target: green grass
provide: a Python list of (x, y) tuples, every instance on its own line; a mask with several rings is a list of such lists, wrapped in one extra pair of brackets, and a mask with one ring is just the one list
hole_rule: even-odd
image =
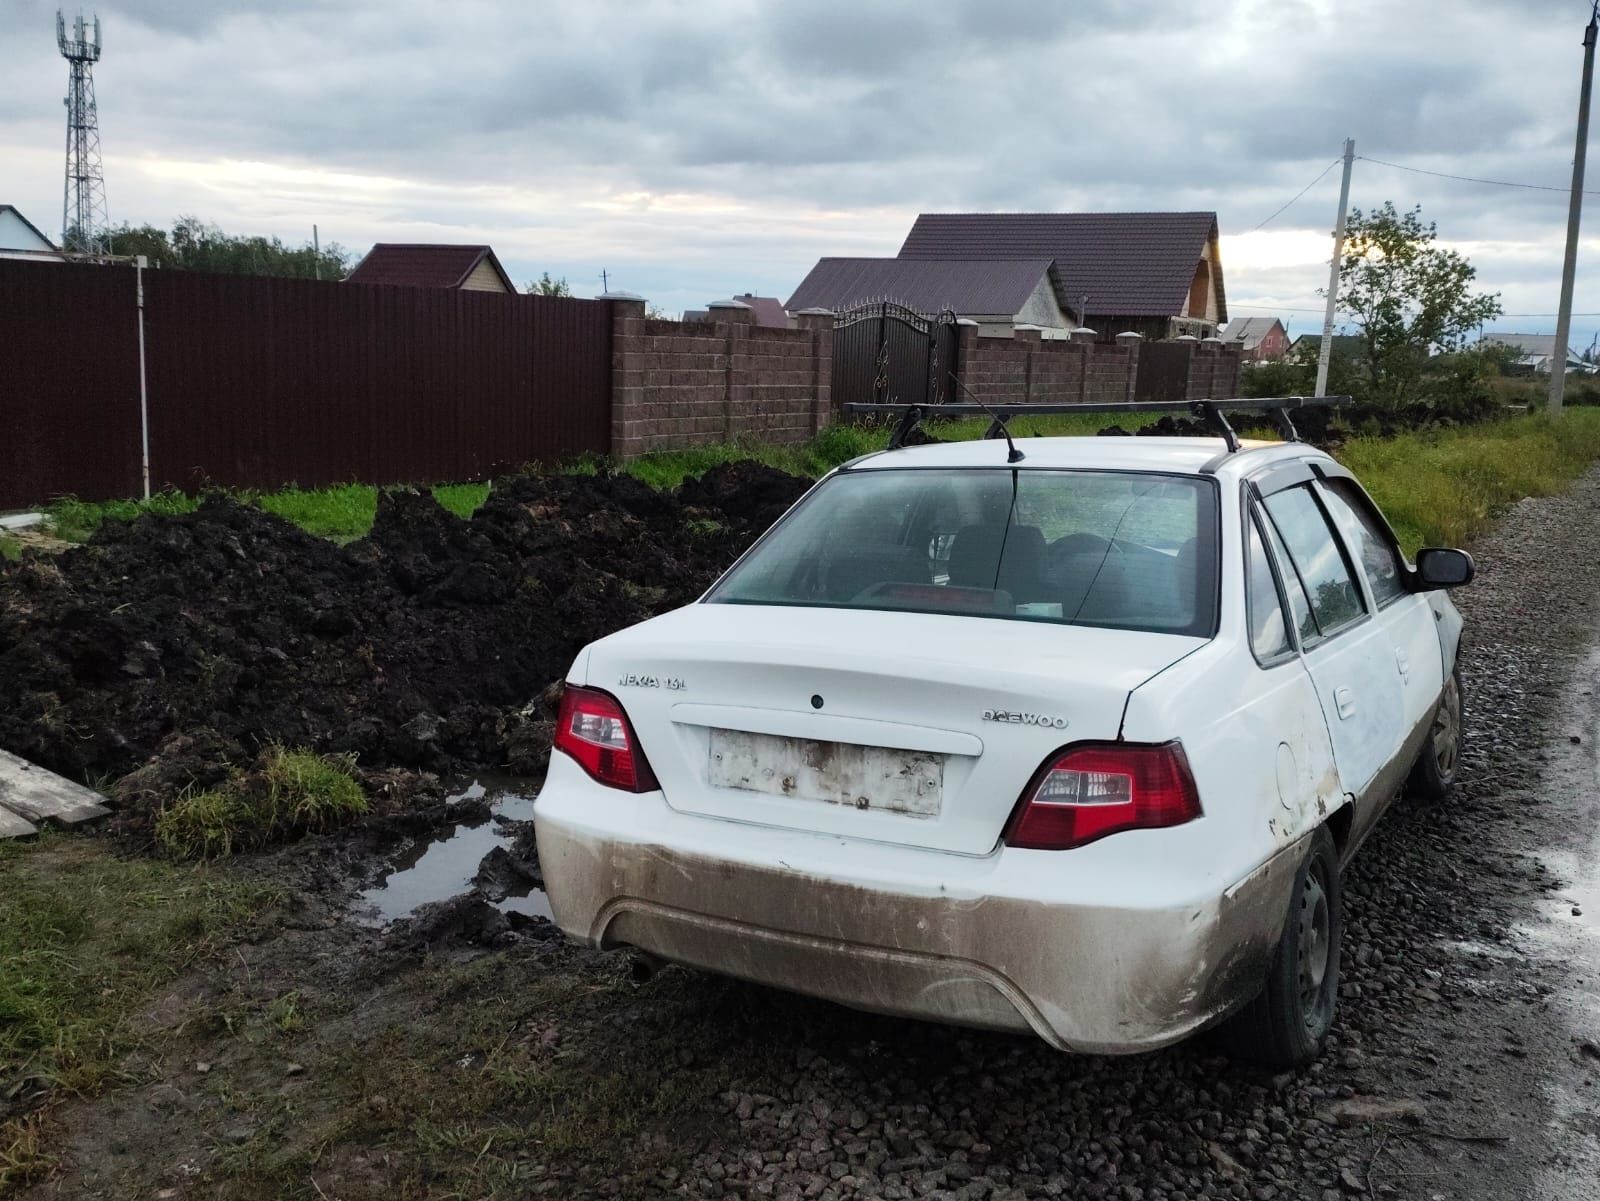
[(0, 1032), (0, 1089), (24, 1098), (45, 1088), (44, 1104), (0, 1120), (0, 1194), (48, 1171), (52, 1142), (45, 1127), (56, 1094), (90, 1094), (132, 1071), (130, 1053), (144, 1044), (140, 1017), (154, 992), (244, 933), (281, 898), (275, 890), (231, 879), (206, 868), (182, 867), (143, 858), (118, 858), (88, 838), (46, 834), (29, 843), (0, 842)]
[(14, 560), (20, 557), (22, 549), (22, 542), (12, 534), (0, 534), (0, 558)]
[[(1428, 542), (1467, 542), (1507, 502), (1558, 489), (1600, 455), (1597, 443), (1600, 408), (1571, 406), (1559, 435), (1536, 413), (1484, 425), (1384, 439), (1360, 437), (1347, 442), (1340, 455), (1365, 482), (1391, 518), (1409, 550)], [(790, 473), (815, 477), (852, 458), (886, 447), (889, 426), (835, 425), (801, 444), (734, 442), (652, 453), (620, 464), (598, 456), (585, 456), (563, 466), (564, 471), (587, 474), (609, 467), (631, 474), (654, 487), (669, 489), (720, 464), (752, 459)], [(317, 535), (344, 542), (365, 535), (371, 527), (379, 489), (370, 485), (348, 484), (325, 488), (237, 494)], [(142, 513), (182, 513), (195, 508), (198, 498), (166, 491), (146, 501), (82, 502), (67, 498), (47, 508), (58, 538), (82, 541), (105, 519), (128, 520)], [(1112, 424), (1133, 431), (1150, 420), (1149, 414), (1112, 412), (1025, 417), (1012, 422), (1014, 436), (1089, 436)], [(468, 518), (488, 496), (488, 483), (435, 485), (431, 492), (446, 509)], [(928, 424), (929, 433), (946, 440), (979, 439), (990, 425), (987, 418)], [(15, 540), (0, 536), (0, 555), (14, 558), (20, 552)]]
[[(819, 476), (847, 460), (886, 448), (891, 430), (887, 425), (872, 427), (837, 425), (826, 428), (807, 443), (788, 445), (754, 442), (736, 442), (650, 453), (616, 466), (657, 488), (671, 488), (718, 465), (751, 458), (778, 469), (805, 476)], [(1152, 420), (1149, 415), (1113, 412), (1029, 417), (1012, 422), (1013, 437), (1052, 436), (1090, 436), (1113, 424), (1131, 431)], [(924, 427), (932, 436), (946, 440), (969, 440), (981, 438), (991, 422), (986, 417), (949, 422), (928, 422)], [(603, 461), (586, 459), (571, 465), (570, 470), (593, 473)]]
[(1465, 545), (1482, 532), (1502, 509), (1522, 498), (1556, 493), (1600, 458), (1600, 408), (1571, 408), (1557, 423), (1538, 413), (1470, 427), (1407, 434), (1388, 439), (1358, 438), (1348, 441), (1336, 455), (1360, 479), (1388, 517), (1408, 554), (1425, 545)]
[[(345, 542), (369, 533), (374, 518), (379, 489), (371, 485), (353, 483), (318, 489), (287, 488), (271, 492), (240, 491), (228, 494), (241, 501), (252, 502), (315, 535)], [(73, 542), (85, 541), (104, 520), (130, 520), (144, 513), (175, 514), (193, 511), (200, 503), (200, 497), (170, 490), (153, 495), (148, 501), (127, 500), (91, 502), (66, 497), (47, 506), (46, 513), (56, 537)], [(431, 491), (442, 506), (461, 517), (469, 517), (489, 494), (488, 482), (435, 485)]]
[(295, 832), (333, 828), (366, 811), (367, 799), (345, 759), (275, 746), (265, 753), (256, 771), (240, 774), (215, 789), (185, 791), (158, 814), (155, 830), (157, 840), (174, 856), (187, 859), (210, 859), (275, 842)]

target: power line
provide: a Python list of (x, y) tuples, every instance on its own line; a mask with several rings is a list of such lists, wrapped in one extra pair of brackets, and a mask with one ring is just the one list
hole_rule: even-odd
[[(1571, 191), (1568, 187), (1499, 180), (1464, 176), (1423, 169), (1360, 155), (1359, 159), (1379, 165), (1412, 173), (1458, 181), (1486, 185), (1554, 192), (1566, 194)], [(1600, 191), (1585, 191), (1585, 195), (1600, 195)]]
[[(1228, 305), (1229, 309), (1236, 309), (1272, 313), (1322, 313), (1324, 309), (1283, 306), (1268, 306), (1241, 304), (1230, 301)], [(1553, 312), (1542, 313), (1518, 312), (1499, 314), (1496, 319), (1505, 318), (1553, 318), (1559, 315)], [(1570, 315), (1577, 317), (1600, 317), (1600, 312), (1576, 312)]]
[(1325, 176), (1335, 166), (1340, 162), (1341, 158), (1335, 158), (1314, 178), (1292, 198), (1266, 218), (1247, 232), (1255, 232), (1261, 229), (1279, 216), (1300, 199)]

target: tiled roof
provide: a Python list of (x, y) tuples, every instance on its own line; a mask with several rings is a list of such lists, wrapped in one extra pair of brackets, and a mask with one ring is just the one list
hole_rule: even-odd
[(347, 276), (347, 282), (438, 288), (458, 288), (486, 257), (509, 291), (516, 290), (488, 245), (434, 244), (399, 244), (377, 243)]
[(1224, 343), (1237, 343), (1247, 349), (1256, 347), (1278, 323), (1278, 319), (1273, 317), (1246, 317), (1229, 320), (1226, 330), (1220, 335)]
[[(1183, 313), (1196, 268), (1209, 241), (1218, 236), (1215, 212), (1153, 212), (1149, 213), (1007, 213), (921, 214), (898, 252), (901, 259), (980, 259), (1021, 258), (1054, 260), (1068, 298), (1075, 309), (1081, 297), (1087, 295), (1089, 316), (1175, 316)], [(1212, 262), (1221, 321), (1228, 319), (1220, 260)]]
[(961, 316), (1015, 316), (1053, 266), (1048, 258), (983, 260), (956, 256), (956, 261), (897, 258), (821, 258), (785, 305), (791, 313), (816, 306), (839, 312), (873, 300), (892, 300), (923, 314), (936, 314), (948, 306)]
[(792, 324), (783, 304), (775, 297), (756, 296), (748, 293), (735, 295), (732, 299), (748, 305), (753, 311), (755, 322), (758, 326), (774, 328), (790, 328)]

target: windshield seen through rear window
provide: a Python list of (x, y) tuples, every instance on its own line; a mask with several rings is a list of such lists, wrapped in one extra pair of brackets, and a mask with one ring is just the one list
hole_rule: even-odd
[(1038, 469), (874, 469), (840, 473), (819, 487), (714, 588), (707, 601), (946, 613), (1208, 636), (1215, 632), (1217, 496), (1210, 481), (1169, 475)]

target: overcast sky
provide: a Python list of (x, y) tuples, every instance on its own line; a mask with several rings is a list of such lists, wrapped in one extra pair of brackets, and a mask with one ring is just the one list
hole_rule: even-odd
[[(585, 296), (600, 292), (600, 274), (672, 312), (747, 290), (786, 298), (819, 255), (893, 255), (917, 211), (1216, 209), (1231, 314), (1279, 313), (1298, 333), (1320, 328), (1319, 307), (1339, 182), (1335, 168), (1264, 230), (1251, 231), (1356, 140), (1358, 153), (1430, 171), (1564, 187), (1569, 177), (1586, 4), (1581, 0), (1506, 0), (1081, 4), (880, 0), (652, 3), (309, 0), (125, 0), (99, 5), (106, 50), (95, 71), (111, 221), (162, 224), (190, 212), (232, 231), (309, 241), (311, 226), (358, 255), (376, 240), (490, 242), (519, 284), (547, 269)], [(1550, 330), (1556, 305), (1566, 206), (1564, 193), (1461, 183), (1357, 161), (1352, 204), (1418, 204), (1504, 301), (1503, 329)], [(0, 194), (53, 236), (59, 235), (66, 66), (55, 48), (54, 2), (0, 0)], [(1579, 259), (1574, 340), (1581, 349), (1600, 326), (1600, 211), (1592, 212)]]

